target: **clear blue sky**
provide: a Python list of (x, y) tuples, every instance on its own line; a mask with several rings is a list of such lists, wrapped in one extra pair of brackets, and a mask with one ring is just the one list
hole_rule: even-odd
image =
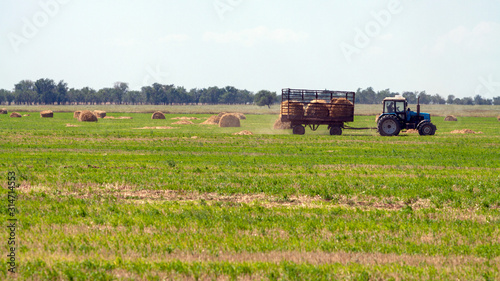
[(2, 0), (0, 4), (0, 88), (11, 89), (19, 80), (46, 78), (66, 81), (70, 87), (80, 88), (86, 86), (98, 89), (111, 86), (118, 81), (128, 82), (132, 90), (155, 82), (195, 88), (229, 85), (253, 91), (264, 89), (275, 91), (288, 87), (348, 90), (372, 86), (376, 91), (389, 88), (393, 91), (424, 90), (429, 94), (454, 95), (458, 97), (473, 96), (478, 93), (486, 97), (500, 96), (500, 0), (321, 0), (313, 1), (279, 0), (148, 0), (141, 1), (122, 0)]

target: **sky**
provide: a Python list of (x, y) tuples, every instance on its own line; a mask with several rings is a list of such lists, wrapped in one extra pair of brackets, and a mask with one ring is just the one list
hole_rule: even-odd
[(373, 87), (376, 91), (388, 89), (394, 92), (411, 91), (422, 91), (443, 96), (470, 97), (478, 95), (489, 98), (500, 96), (500, 0), (320, 0), (310, 1), (286, 0), (1, 0), (0, 8), (0, 88), (10, 90), (21, 80), (52, 79), (56, 81), (64, 80), (70, 88), (90, 87), (96, 89), (113, 86), (115, 82), (128, 82), (130, 89), (137, 90), (154, 83), (173, 84), (187, 89), (231, 86), (256, 92), (263, 89), (280, 92), (282, 88), (299, 88), (355, 91), (359, 88)]

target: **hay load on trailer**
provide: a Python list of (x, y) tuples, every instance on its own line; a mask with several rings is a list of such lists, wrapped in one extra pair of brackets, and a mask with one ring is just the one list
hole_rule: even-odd
[(354, 122), (354, 114), (355, 92), (340, 91), (320, 90), (292, 89), (287, 88), (282, 90), (282, 100), (280, 114), (282, 123), (290, 123), (294, 134), (305, 134), (305, 126), (309, 126), (313, 131), (317, 130), (320, 125), (327, 125), (331, 135), (341, 135), (345, 122)]

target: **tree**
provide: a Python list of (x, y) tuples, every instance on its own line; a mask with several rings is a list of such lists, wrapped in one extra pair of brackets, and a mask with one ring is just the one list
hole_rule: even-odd
[(267, 105), (269, 109), (271, 104), (272, 105), (275, 100), (276, 96), (276, 93), (265, 90), (261, 90), (255, 95), (254, 100), (255, 104), (256, 104), (259, 106), (263, 106)]
[(406, 99), (409, 104), (417, 104), (417, 92), (404, 92), (403, 95)]
[(66, 83), (62, 80), (57, 84), (56, 95), (56, 100), (57, 104), (66, 103), (68, 100), (68, 95), (67, 97), (68, 92), (68, 88), (67, 83)]
[(22, 103), (28, 104), (32, 104), (36, 102), (37, 100), (37, 96), (35, 84), (33, 81), (29, 80), (23, 80), (16, 84), (15, 85), (15, 99), (14, 101), (19, 104)]
[(453, 95), (448, 95), (446, 103), (449, 104), (453, 104), (455, 99), (455, 96)]
[(54, 104), (55, 101), (56, 103), (57, 91), (57, 87), (55, 83), (52, 79), (40, 79), (35, 82), (35, 86), (38, 98), (38, 102), (42, 104)]

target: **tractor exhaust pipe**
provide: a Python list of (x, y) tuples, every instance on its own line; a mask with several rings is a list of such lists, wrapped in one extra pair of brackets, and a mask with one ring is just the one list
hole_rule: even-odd
[(420, 121), (419, 117), (420, 113), (420, 101), (419, 103), (420, 97), (418, 97), (417, 102), (418, 102), (417, 105), (417, 125), (419, 120)]

